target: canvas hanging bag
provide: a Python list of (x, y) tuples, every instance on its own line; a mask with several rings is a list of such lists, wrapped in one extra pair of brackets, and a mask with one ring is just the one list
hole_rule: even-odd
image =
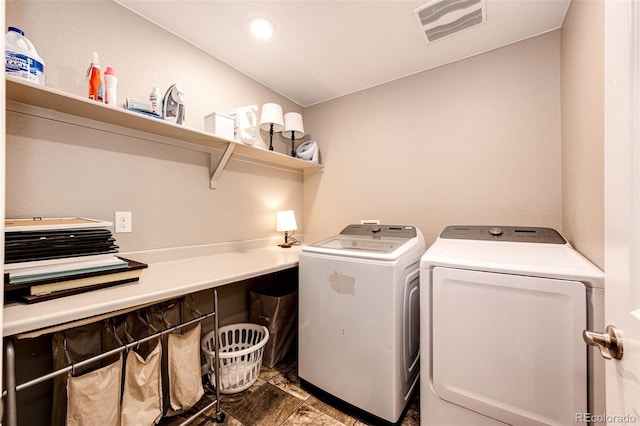
[[(67, 367), (71, 362), (76, 363), (93, 356), (98, 355), (102, 352), (101, 330), (102, 326), (100, 322), (59, 332), (54, 333), (52, 340), (53, 360), (53, 371)], [(67, 415), (67, 375), (60, 375), (53, 378), (53, 402), (51, 422), (51, 426), (65, 426)], [(75, 374), (79, 375), (110, 363), (105, 360), (106, 364), (99, 361), (75, 370)], [(109, 361), (116, 361), (117, 357)]]
[(125, 367), (125, 375), (121, 414), (121, 426), (147, 426), (157, 424), (162, 417), (162, 390), (161, 369), (162, 349), (161, 340), (157, 339), (155, 347), (147, 357), (143, 359), (142, 355), (133, 350), (128, 352)]
[(69, 372), (67, 380), (67, 415), (66, 422), (67, 426), (84, 426), (88, 425), (115, 426), (120, 426), (120, 400), (122, 365), (122, 355), (117, 361), (108, 366), (101, 368), (78, 377), (74, 377)]
[[(180, 303), (174, 300), (147, 308), (147, 315), (150, 323), (156, 330), (166, 330), (174, 324), (178, 324), (181, 322), (180, 307)], [(162, 352), (161, 371), (163, 395), (162, 405), (165, 415), (169, 415), (170, 407), (169, 384), (168, 349), (168, 334), (164, 334), (161, 338), (163, 351)]]
[(173, 333), (168, 335), (168, 367), (170, 402), (170, 409), (168, 415), (174, 415), (187, 410), (197, 403), (205, 393), (202, 384), (200, 357), (200, 346), (201, 324), (199, 323), (194, 327), (183, 334)]

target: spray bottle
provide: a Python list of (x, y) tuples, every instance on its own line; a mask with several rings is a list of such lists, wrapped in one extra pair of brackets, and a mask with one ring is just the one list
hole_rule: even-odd
[(87, 77), (89, 80), (89, 99), (98, 101), (103, 103), (103, 88), (101, 79), (100, 74), (100, 65), (98, 56), (98, 52), (93, 52), (93, 60), (87, 72)]

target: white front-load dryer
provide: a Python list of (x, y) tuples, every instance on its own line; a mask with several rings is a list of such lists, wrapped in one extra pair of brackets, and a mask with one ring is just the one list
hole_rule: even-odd
[(602, 271), (573, 249), (558, 232), (548, 228), (466, 226), (446, 227), (421, 259), (421, 380), (420, 409), (421, 425), (560, 425), (583, 424), (589, 413), (604, 414), (604, 364), (596, 349), (585, 344), (582, 337), (583, 330), (601, 328), (603, 323), (604, 280)]
[(405, 407), (419, 379), (419, 261), (426, 248), (422, 233), (415, 226), (367, 225), (349, 225), (338, 235), (302, 248), (299, 260), (299, 346), (298, 375), (306, 382), (354, 406), (389, 422), (397, 422)]

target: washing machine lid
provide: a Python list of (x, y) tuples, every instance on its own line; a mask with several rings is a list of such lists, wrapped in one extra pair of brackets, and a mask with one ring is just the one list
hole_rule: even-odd
[(315, 253), (341, 256), (365, 258), (380, 260), (395, 260), (401, 256), (413, 250), (422, 250), (417, 256), (419, 257), (424, 251), (424, 240), (419, 230), (413, 226), (403, 225), (349, 225), (339, 234), (321, 241), (301, 247), (302, 253)]
[[(554, 230), (547, 228), (503, 227), (476, 227), (452, 226), (445, 229), (421, 258), (421, 268), (429, 269), (438, 266), (442, 266), (463, 269), (571, 280), (580, 281), (591, 287), (604, 288), (604, 273), (579, 253), (567, 242)], [(502, 235), (513, 235), (502, 239), (488, 236), (489, 230), (495, 233), (502, 229)], [(515, 233), (515, 229), (525, 230), (527, 232)]]

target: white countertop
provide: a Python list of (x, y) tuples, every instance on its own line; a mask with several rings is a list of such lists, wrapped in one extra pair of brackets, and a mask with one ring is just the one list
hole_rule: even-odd
[(264, 248), (241, 250), (169, 260), (149, 261), (142, 254), (136, 257), (135, 253), (122, 253), (122, 256), (138, 261), (149, 263), (137, 283), (125, 284), (29, 305), (17, 303), (6, 304), (3, 313), (3, 336), (11, 336), (120, 310), (153, 303), (267, 274), (297, 266), (300, 247), (284, 249), (274, 246)]

